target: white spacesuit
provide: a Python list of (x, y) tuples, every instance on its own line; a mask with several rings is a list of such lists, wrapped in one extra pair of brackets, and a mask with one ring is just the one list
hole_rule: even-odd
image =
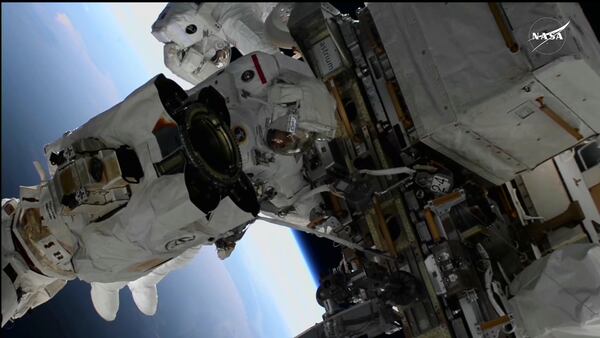
[(235, 47), (244, 55), (257, 51), (273, 54), (280, 52), (278, 48), (292, 48), (295, 44), (288, 31), (286, 24), (293, 4), (261, 3), (169, 3), (161, 13), (152, 27), (152, 34), (160, 41), (164, 43), (164, 63), (175, 74), (194, 85), (199, 83), (228, 64), (231, 58), (231, 47)]
[(514, 297), (509, 300), (513, 315), (517, 322), (517, 330), (514, 334), (518, 337), (561, 338), (596, 337), (600, 336), (600, 247), (596, 244), (572, 244), (554, 252), (531, 264), (514, 279), (510, 286), (510, 290)]
[(306, 64), (283, 55), (253, 53), (238, 60), (186, 93), (172, 81), (159, 74), (130, 95), (122, 102), (44, 148), (49, 164), (50, 177), (36, 164), (42, 182), (36, 187), (21, 187), (20, 200), (3, 200), (2, 231), (10, 235), (2, 237), (2, 323), (21, 316), (28, 310), (50, 299), (70, 279), (79, 278), (92, 284), (92, 299), (97, 312), (106, 320), (114, 320), (118, 307), (118, 290), (127, 285), (132, 292), (136, 304), (143, 313), (150, 315), (156, 311), (157, 297), (155, 285), (168, 273), (189, 261), (202, 245), (226, 243), (220, 247), (224, 257), (231, 253), (232, 245), (259, 213), (259, 202), (268, 201), (277, 208), (285, 208), (288, 220), (308, 225), (310, 211), (320, 203), (319, 197), (303, 195), (311, 189), (302, 177), (302, 151), (316, 138), (333, 136), (336, 130), (335, 103), (322, 83), (314, 77)]
[(61, 279), (43, 274), (33, 263), (18, 241), (14, 241), (14, 236), (11, 232), (11, 223), (18, 210), (20, 201), (16, 199), (2, 199), (2, 253), (1, 260), (2, 270), (1, 275), (2, 281), (2, 327), (11, 318), (20, 318), (30, 309), (46, 302), (65, 286), (67, 278)]

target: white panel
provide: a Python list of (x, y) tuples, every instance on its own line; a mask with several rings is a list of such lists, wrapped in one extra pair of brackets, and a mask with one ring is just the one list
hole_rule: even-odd
[(467, 127), (457, 124), (451, 124), (439, 129), (429, 137), (421, 140), (426, 144), (484, 178), (495, 184), (501, 184), (513, 178), (516, 173), (527, 169), (527, 167), (493, 144)]
[(567, 245), (575, 243), (587, 243), (588, 239), (587, 234), (583, 231), (581, 227), (570, 228), (566, 228), (562, 227), (564, 228), (559, 228), (552, 232), (548, 234), (548, 240), (552, 248), (555, 250)]
[(588, 127), (562, 103), (560, 98), (555, 97), (535, 79), (528, 77), (503, 93), (499, 93), (490, 99), (473, 107), (465, 114), (459, 117), (460, 122), (485, 138), (491, 143), (506, 152), (531, 169), (535, 168), (538, 164), (575, 145), (578, 141), (542, 111), (536, 99), (543, 96), (543, 102), (573, 128), (578, 128), (580, 133), (585, 137), (591, 136), (594, 132)]
[(600, 184), (600, 165), (597, 165), (592, 168), (584, 172), (583, 173), (583, 177), (586, 184), (588, 188), (592, 188), (596, 185)]
[(576, 114), (590, 126), (596, 133), (600, 133), (600, 78), (585, 60), (578, 60), (572, 57), (565, 57), (551, 63), (544, 67), (534, 72), (537, 79), (564, 103)]
[(509, 300), (517, 324), (518, 336), (526, 333), (528, 337), (562, 338), (589, 337), (597, 337), (600, 330), (600, 296), (597, 289), (600, 284), (600, 246), (588, 244), (578, 244), (568, 246), (534, 262), (523, 270), (511, 283), (510, 290), (514, 297)]
[[(545, 104), (584, 137), (591, 136), (600, 130), (600, 80), (595, 62), (599, 45), (585, 17), (577, 4), (502, 4), (510, 23), (519, 29), (515, 37), (522, 47), (518, 53), (512, 53), (507, 49), (487, 4), (431, 3), (416, 4), (406, 3), (369, 3), (368, 6), (415, 124), (416, 133), (421, 141), (494, 183), (498, 184), (509, 180), (524, 169), (531, 169), (580, 142), (538, 108), (537, 97), (543, 97)], [(531, 54), (526, 45), (528, 28), (542, 15), (569, 17), (571, 23), (565, 44), (559, 53), (543, 58)], [(481, 137), (474, 141), (467, 131)]]
[(593, 220), (600, 225), (600, 214), (583, 179), (582, 175), (574, 159), (572, 151), (568, 151), (556, 157), (555, 156), (554, 161), (573, 200), (578, 201), (586, 217), (583, 223), (585, 228), (590, 235), (593, 242), (598, 243), (598, 235), (592, 222)]
[(545, 162), (532, 171), (521, 175), (528, 193), (533, 203), (538, 215), (543, 217), (547, 220), (557, 216), (566, 210), (571, 202), (568, 194), (563, 185), (561, 177), (552, 160)]

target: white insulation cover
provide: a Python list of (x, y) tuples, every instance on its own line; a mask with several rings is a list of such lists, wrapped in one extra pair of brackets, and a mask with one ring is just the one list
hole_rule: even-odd
[[(500, 184), (513, 178), (517, 173), (535, 168), (539, 164), (579, 142), (541, 110), (536, 98), (543, 97), (545, 104), (585, 138), (598, 133), (600, 129), (600, 76), (600, 45), (577, 3), (501, 3), (502, 7), (520, 50), (514, 54), (508, 49), (487, 3), (369, 3), (368, 6), (415, 124), (415, 132), (421, 141), (492, 182)], [(544, 55), (534, 51), (529, 42), (530, 29), (535, 21), (543, 17), (561, 18), (570, 22), (564, 32), (565, 43), (559, 51), (551, 55)]]
[(600, 337), (600, 246), (591, 244), (574, 244), (553, 253), (535, 262), (518, 275), (510, 286), (511, 293), (516, 295), (509, 300), (518, 326), (517, 337), (554, 338)]

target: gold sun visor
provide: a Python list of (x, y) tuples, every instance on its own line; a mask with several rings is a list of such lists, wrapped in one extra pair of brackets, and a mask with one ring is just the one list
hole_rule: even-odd
[(270, 125), (266, 135), (266, 142), (270, 149), (279, 154), (284, 155), (290, 155), (299, 153), (306, 149), (314, 140), (314, 134), (309, 131), (302, 128), (298, 125), (298, 118), (296, 114), (291, 114), (279, 118)]

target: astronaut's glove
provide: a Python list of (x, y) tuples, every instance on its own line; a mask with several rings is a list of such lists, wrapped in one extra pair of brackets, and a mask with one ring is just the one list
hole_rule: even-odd
[(205, 37), (197, 43), (189, 47), (184, 48), (173, 42), (165, 44), (164, 49), (164, 62), (166, 67), (178, 76), (195, 85), (200, 83), (221, 69), (228, 65), (231, 59), (231, 48), (228, 42), (212, 35)]
[(205, 56), (195, 47), (183, 48), (174, 43), (167, 43), (164, 47), (164, 63), (167, 68), (176, 75), (190, 83), (196, 85), (200, 83), (218, 70), (219, 69), (210, 62), (205, 62)]
[(334, 138), (337, 127), (337, 122), (335, 118), (335, 102), (321, 81), (295, 72), (284, 71), (270, 85), (267, 92), (267, 107), (270, 111), (271, 117), (265, 137), (265, 144), (279, 155), (295, 155), (308, 149), (317, 138)]
[(235, 248), (236, 246), (236, 242), (234, 241), (228, 241), (221, 239), (220, 239), (215, 242), (215, 245), (217, 250), (217, 254), (220, 259), (223, 260), (229, 257)]
[(290, 71), (282, 71), (280, 75), (274, 80), (272, 85), (268, 88), (267, 99), (268, 103), (272, 106), (273, 112), (273, 125), (279, 119), (283, 119), (289, 123), (289, 115), (295, 115), (297, 118), (296, 124), (288, 124), (284, 125), (289, 128), (301, 128), (308, 131), (322, 134), (331, 137), (337, 126), (337, 122), (335, 115), (336, 103), (323, 83), (318, 79)]

